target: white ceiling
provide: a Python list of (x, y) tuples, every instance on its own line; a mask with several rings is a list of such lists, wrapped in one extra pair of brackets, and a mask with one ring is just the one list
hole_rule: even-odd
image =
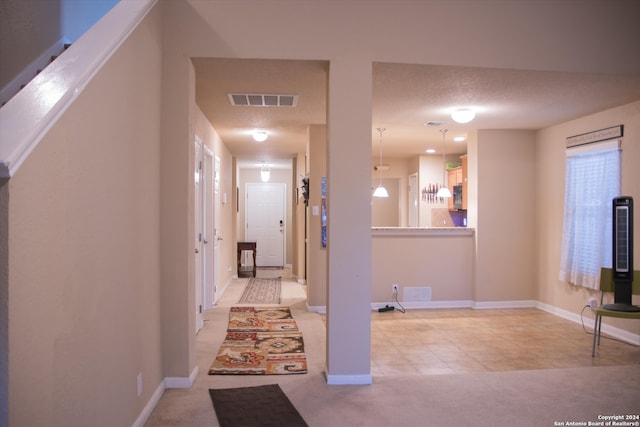
[[(613, 75), (402, 64), (374, 63), (373, 72), (372, 158), (378, 155), (379, 133), (375, 128), (384, 127), (383, 152), (385, 158), (406, 158), (425, 153), (425, 148), (434, 147), (441, 156), (442, 140), (440, 129), (447, 128), (447, 153), (465, 153), (467, 144), (451, 142), (453, 137), (478, 129), (540, 129), (640, 99), (640, 75)], [(193, 58), (196, 75), (196, 102), (240, 165), (256, 165), (264, 161), (275, 167), (290, 167), (290, 159), (298, 153), (305, 152), (308, 124), (326, 124), (326, 88), (328, 63), (324, 61), (218, 59), (214, 58)], [(227, 94), (241, 93), (298, 95), (297, 107), (247, 107), (231, 106)], [(470, 107), (477, 111), (476, 119), (467, 125), (452, 124), (449, 114), (457, 107)], [(266, 142), (253, 142), (250, 132), (258, 127), (271, 133)], [(424, 126), (426, 121), (449, 121), (441, 127)]]

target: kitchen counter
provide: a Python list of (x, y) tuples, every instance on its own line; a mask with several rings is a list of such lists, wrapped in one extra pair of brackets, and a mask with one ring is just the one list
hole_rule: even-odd
[(371, 227), (372, 236), (404, 236), (409, 237), (413, 236), (417, 237), (428, 236), (446, 236), (450, 235), (455, 236), (472, 236), (475, 232), (475, 228), (461, 227)]
[[(475, 255), (475, 229), (460, 227), (423, 227), (419, 228), (399, 227), (373, 227), (371, 232), (372, 250), (372, 303), (388, 304), (391, 298), (390, 289), (391, 284), (398, 284), (400, 288), (399, 297), (405, 306), (413, 308), (470, 306), (473, 295), (473, 272)], [(424, 292), (429, 294), (428, 300), (411, 299), (415, 292)]]

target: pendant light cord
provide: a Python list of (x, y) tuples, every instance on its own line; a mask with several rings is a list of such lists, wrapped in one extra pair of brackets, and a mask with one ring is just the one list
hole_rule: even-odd
[(448, 131), (448, 129), (441, 129), (440, 132), (442, 133), (443, 147), (443, 179), (442, 184), (443, 188), (445, 186), (446, 168), (446, 161), (445, 157), (446, 153), (446, 147), (445, 136)]
[(381, 186), (382, 168), (382, 135), (386, 128), (377, 128), (380, 134), (379, 153), (379, 158), (380, 158), (378, 167), (379, 177), (379, 186)]

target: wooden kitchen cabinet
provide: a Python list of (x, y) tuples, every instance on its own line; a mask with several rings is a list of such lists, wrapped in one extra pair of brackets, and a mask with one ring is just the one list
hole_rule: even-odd
[(468, 168), (467, 155), (465, 154), (461, 156), (462, 165), (461, 168), (462, 198), (462, 209), (467, 211), (468, 193)]
[[(448, 170), (448, 187), (452, 195), (454, 191), (453, 187), (457, 185), (462, 185), (462, 209), (465, 210), (467, 209), (467, 186), (468, 182), (467, 175), (467, 155), (465, 154), (460, 157), (462, 161), (462, 165), (456, 168)], [(448, 210), (455, 210), (454, 204), (454, 200), (452, 196), (448, 201)]]
[[(448, 177), (447, 181), (448, 187), (453, 196), (454, 189), (453, 187), (462, 183), (462, 167), (460, 166), (453, 169), (448, 169)], [(454, 203), (454, 198), (450, 197), (448, 200), (448, 210), (455, 210)]]

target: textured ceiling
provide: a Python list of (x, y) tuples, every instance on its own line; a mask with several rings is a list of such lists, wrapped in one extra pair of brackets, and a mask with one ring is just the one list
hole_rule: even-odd
[[(465, 143), (451, 143), (452, 138), (479, 129), (540, 129), (640, 99), (640, 76), (611, 75), (401, 64), (375, 63), (373, 70), (372, 156), (377, 156), (379, 139), (378, 126), (387, 128), (383, 138), (384, 158), (404, 158), (424, 153), (425, 149), (432, 147), (440, 152), (442, 144), (440, 129), (447, 128), (447, 152), (466, 153)], [(237, 157), (240, 164), (266, 161), (273, 165), (284, 164), (297, 153), (305, 152), (307, 125), (326, 123), (326, 91), (328, 63), (322, 61), (259, 60), (193, 58), (196, 74), (196, 101), (233, 155)], [(295, 94), (299, 96), (297, 108), (267, 107), (239, 107), (230, 105), (227, 94), (234, 92), (269, 94)], [(467, 125), (447, 123), (440, 127), (428, 127), (423, 124), (428, 121), (450, 121), (450, 113), (457, 107), (471, 107), (477, 111), (476, 119)], [(271, 137), (263, 143), (254, 143), (249, 132), (256, 128), (268, 129)]]

